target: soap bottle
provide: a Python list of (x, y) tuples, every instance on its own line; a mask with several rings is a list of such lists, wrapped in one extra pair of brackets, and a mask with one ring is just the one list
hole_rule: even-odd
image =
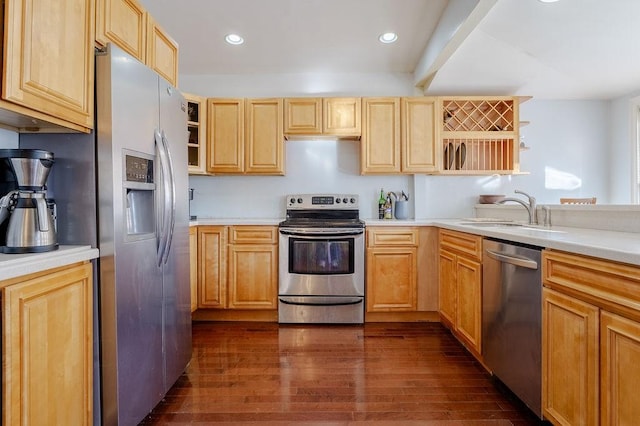
[(383, 188), (382, 190), (381, 188), (380, 197), (378, 201), (379, 213), (379, 219), (383, 219), (384, 217), (386, 200), (385, 200)]

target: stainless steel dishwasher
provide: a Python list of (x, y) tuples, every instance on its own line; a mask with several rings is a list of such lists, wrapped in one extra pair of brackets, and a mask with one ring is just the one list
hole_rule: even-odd
[(484, 239), (483, 274), (482, 325), (482, 355), (485, 363), (495, 376), (528, 406), (538, 417), (542, 418), (541, 389), (541, 300), (542, 294), (541, 271), (541, 248), (537, 247), (502, 241)]

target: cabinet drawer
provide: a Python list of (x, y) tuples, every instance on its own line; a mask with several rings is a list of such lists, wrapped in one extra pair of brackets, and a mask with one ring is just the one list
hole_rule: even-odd
[(367, 243), (368, 247), (381, 246), (417, 246), (419, 241), (418, 232), (418, 228), (398, 227), (393, 227), (375, 228), (367, 228)]
[(441, 229), (440, 228), (439, 237), (439, 243), (441, 248), (445, 248), (451, 251), (473, 257), (478, 260), (482, 260), (482, 237), (465, 233)]
[(543, 283), (546, 287), (557, 289), (612, 312), (640, 321), (640, 267), (599, 259), (550, 250), (544, 250), (542, 255), (543, 261), (542, 269)]
[(278, 234), (277, 227), (271, 226), (231, 226), (229, 229), (229, 244), (273, 244), (277, 243)]

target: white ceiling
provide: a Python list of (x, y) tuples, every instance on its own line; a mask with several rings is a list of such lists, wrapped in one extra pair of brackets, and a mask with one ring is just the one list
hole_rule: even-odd
[[(427, 58), (438, 70), (426, 89), (426, 94), (502, 94), (525, 95), (548, 99), (609, 99), (640, 90), (640, 0), (563, 0), (548, 5), (534, 0), (155, 0), (141, 0), (145, 7), (180, 46), (180, 75), (198, 74), (361, 73), (405, 73), (424, 72), (418, 65)], [(428, 44), (448, 5), (477, 3), (490, 9), (461, 44)], [(394, 45), (383, 45), (377, 41), (378, 34), (394, 30), (400, 37)], [(230, 32), (240, 33), (247, 41), (241, 46), (227, 45), (223, 39)], [(434, 46), (442, 52), (439, 61), (431, 61)], [(416, 83), (427, 75), (414, 75)], [(457, 41), (467, 34), (461, 30), (457, 36)], [(449, 34), (454, 41), (456, 34)]]

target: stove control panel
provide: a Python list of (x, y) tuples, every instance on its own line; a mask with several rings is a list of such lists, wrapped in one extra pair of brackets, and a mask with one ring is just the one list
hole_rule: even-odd
[(292, 194), (286, 196), (286, 209), (293, 209), (359, 209), (358, 195), (354, 194)]

